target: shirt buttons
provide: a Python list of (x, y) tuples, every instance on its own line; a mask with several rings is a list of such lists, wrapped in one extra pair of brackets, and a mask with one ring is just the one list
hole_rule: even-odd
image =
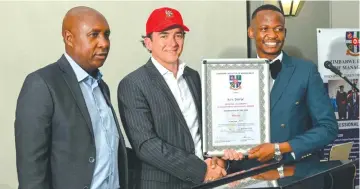
[(95, 162), (95, 158), (91, 157), (90, 156), (89, 161), (90, 163), (94, 163)]

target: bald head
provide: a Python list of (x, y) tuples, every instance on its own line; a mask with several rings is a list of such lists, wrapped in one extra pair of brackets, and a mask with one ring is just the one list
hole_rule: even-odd
[(85, 21), (85, 22), (95, 18), (100, 19), (102, 19), (106, 21), (105, 17), (99, 12), (96, 10), (92, 8), (84, 6), (79, 6), (71, 9), (67, 12), (63, 20), (62, 27), (62, 32), (66, 31), (64, 30), (68, 30), (70, 31), (80, 23)]
[(107, 57), (108, 52), (110, 48), (110, 42), (109, 38), (110, 32), (109, 26), (106, 19), (101, 13), (94, 9), (88, 7), (82, 6), (71, 8), (68, 12), (67, 12), (63, 20), (62, 29), (62, 34), (65, 45), (65, 49), (67, 54), (78, 64), (87, 72), (91, 72), (102, 66)]

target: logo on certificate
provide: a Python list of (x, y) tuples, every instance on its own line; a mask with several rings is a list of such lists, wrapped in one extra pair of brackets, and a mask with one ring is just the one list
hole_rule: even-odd
[(230, 89), (235, 90), (241, 89), (241, 84), (242, 82), (241, 75), (229, 75)]
[(346, 53), (347, 55), (354, 56), (359, 56), (359, 34), (360, 32), (358, 31), (350, 31), (346, 32), (346, 37), (345, 42), (346, 40), (346, 45), (348, 49)]

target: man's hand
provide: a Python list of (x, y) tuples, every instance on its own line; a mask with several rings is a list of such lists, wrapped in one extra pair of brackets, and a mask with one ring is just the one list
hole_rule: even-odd
[[(214, 168), (213, 161), (218, 162), (217, 160), (212, 160), (212, 158), (209, 158), (205, 160), (205, 162), (207, 165), (207, 169), (204, 182), (213, 181), (213, 180), (221, 178), (227, 175), (227, 174), (224, 168), (220, 166), (216, 165)], [(219, 160), (218, 157), (217, 159)]]
[(224, 160), (242, 160), (243, 158), (243, 154), (239, 152), (237, 152), (233, 149), (226, 149), (224, 152), (224, 156), (221, 158)]
[(216, 167), (216, 166), (220, 166), (222, 168), (226, 169), (225, 165), (226, 167), (226, 165), (225, 161), (222, 159), (217, 158), (219, 157), (212, 157), (211, 160), (211, 166), (214, 170)]
[(270, 143), (263, 143), (265, 144), (261, 144), (253, 148), (249, 151), (249, 156), (248, 154), (249, 159), (256, 159), (261, 162), (265, 162), (268, 161), (274, 157), (275, 149), (274, 144)]

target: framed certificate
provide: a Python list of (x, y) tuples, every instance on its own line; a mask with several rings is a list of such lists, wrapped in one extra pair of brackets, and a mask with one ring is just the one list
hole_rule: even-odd
[(232, 148), (239, 152), (245, 153), (251, 148), (263, 143), (270, 142), (270, 133), (269, 129), (270, 119), (270, 112), (269, 103), (270, 99), (269, 84), (269, 64), (266, 59), (204, 59), (202, 63), (202, 117), (203, 151), (204, 155), (209, 157), (216, 156), (222, 156), (225, 149)]

